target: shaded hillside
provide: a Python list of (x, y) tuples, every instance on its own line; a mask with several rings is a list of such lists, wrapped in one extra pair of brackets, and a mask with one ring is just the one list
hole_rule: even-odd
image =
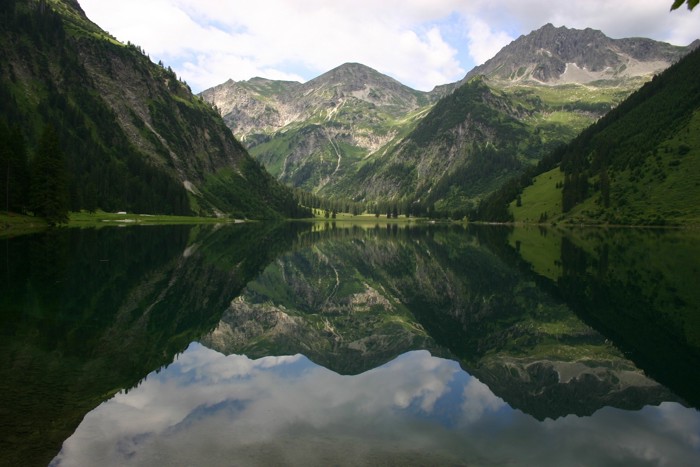
[[(149, 213), (184, 214), (190, 213), (260, 217), (293, 216), (297, 208), (289, 192), (279, 185), (254, 162), (232, 135), (214, 109), (192, 93), (187, 85), (179, 80), (169, 67), (153, 64), (138, 46), (120, 44), (88, 19), (76, 1), (46, 0), (4, 1), (0, 10), (0, 94), (3, 104), (0, 119), (12, 135), (11, 141), (3, 140), (3, 161), (25, 158), (22, 164), (31, 166), (37, 140), (45, 127), (55, 127), (68, 176), (69, 206), (72, 210), (82, 209), (126, 210)], [(26, 210), (27, 204), (21, 196), (12, 199), (13, 210)], [(4, 170), (2, 180), (12, 179)]]

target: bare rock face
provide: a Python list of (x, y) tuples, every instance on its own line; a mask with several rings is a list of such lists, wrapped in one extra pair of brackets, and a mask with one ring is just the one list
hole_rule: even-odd
[(513, 83), (528, 82), (551, 84), (574, 83), (584, 84), (600, 80), (611, 80), (652, 75), (666, 68), (689, 52), (693, 46), (681, 47), (644, 38), (611, 39), (600, 31), (588, 28), (583, 30), (571, 29), (547, 24), (541, 28), (517, 39), (505, 47), (495, 56), (482, 65), (475, 68), (466, 75), (465, 81), (481, 74), (489, 79)]
[(216, 106), (234, 133), (243, 140), (254, 133), (278, 131), (287, 126), (318, 118), (322, 121), (341, 123), (343, 119), (340, 110), (344, 107), (352, 107), (364, 104), (373, 108), (373, 112), (368, 112), (364, 118), (384, 120), (388, 117), (399, 117), (428, 103), (426, 94), (412, 89), (395, 80), (361, 64), (347, 63), (303, 84), (289, 81), (273, 81), (258, 77), (238, 82), (231, 80), (202, 92), (201, 96)]
[(253, 78), (248, 81), (238, 82), (231, 80), (201, 93), (203, 98), (217, 107), (227, 124), (238, 137), (245, 139), (246, 136), (263, 131), (271, 131), (282, 128), (291, 109), (285, 102), (285, 98), (292, 90), (300, 87), (301, 83), (296, 82), (274, 81), (261, 78)]

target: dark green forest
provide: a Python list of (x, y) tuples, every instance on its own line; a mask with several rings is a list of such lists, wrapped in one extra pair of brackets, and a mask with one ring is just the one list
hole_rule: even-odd
[[(143, 155), (131, 146), (112, 112), (95, 93), (83, 85), (89, 74), (81, 64), (75, 50), (67, 44), (69, 40), (60, 15), (43, 3), (9, 1), (2, 3), (0, 29), (3, 45), (0, 51), (0, 100), (3, 104), (0, 126), (1, 186), (5, 209), (18, 212), (29, 212), (48, 217), (51, 222), (64, 220), (68, 210), (120, 210), (165, 214), (191, 214), (187, 193), (180, 182), (145, 161)], [(26, 57), (33, 72), (33, 82), (27, 83), (25, 77), (17, 76), (9, 55), (9, 50)], [(53, 154), (46, 154), (45, 138), (50, 136)], [(45, 206), (50, 196), (37, 196), (41, 192), (47, 194), (52, 191), (54, 206)], [(22, 92), (28, 84), (36, 94), (28, 96)], [(56, 78), (63, 84), (60, 90), (54, 83)], [(56, 210), (61, 212), (57, 217), (48, 213)], [(52, 164), (47, 163), (46, 158), (53, 158)]]
[[(180, 80), (168, 66), (154, 64), (141, 48), (132, 44), (122, 45), (87, 19), (77, 3), (28, 0), (2, 1), (0, 13), (0, 198), (3, 210), (46, 217), (53, 224), (66, 221), (68, 211), (96, 210), (175, 215), (219, 215), (252, 218), (308, 217), (309, 211), (299, 207), (291, 191), (278, 183), (259, 166), (233, 137), (214, 108), (193, 95), (188, 85)], [(45, 135), (51, 135), (51, 155), (46, 154)]]

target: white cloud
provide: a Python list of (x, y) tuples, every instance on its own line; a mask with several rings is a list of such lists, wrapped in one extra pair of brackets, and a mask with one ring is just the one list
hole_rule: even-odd
[[(159, 455), (159, 464), (169, 464), (161, 457), (172, 453), (177, 457), (192, 455), (207, 459), (219, 452), (232, 455), (250, 445), (275, 442), (286, 437), (304, 436), (299, 428), (318, 430), (328, 436), (336, 431), (342, 436), (361, 431), (366, 416), (372, 419), (372, 429), (382, 432), (385, 426), (394, 427), (416, 407), (429, 414), (436, 403), (448, 390), (449, 383), (459, 371), (457, 363), (433, 357), (426, 351), (411, 352), (383, 366), (356, 376), (342, 376), (312, 364), (301, 356), (262, 358), (254, 361), (244, 356), (227, 356), (193, 343), (172, 365), (157, 374), (152, 374), (135, 389), (120, 393), (88, 414), (75, 432), (65, 443), (53, 464), (62, 466), (93, 465), (98, 458), (100, 465), (147, 465)], [(399, 405), (394, 396), (401, 391), (406, 395)]]
[(450, 6), (433, 7), (431, 3), (415, 0), (407, 2), (321, 2), (272, 0), (265, 2), (240, 2), (165, 0), (146, 2), (126, 0), (108, 5), (98, 0), (83, 0), (83, 5), (88, 15), (123, 42), (128, 40), (141, 46), (155, 59), (161, 59), (173, 68), (196, 89), (213, 86), (231, 78), (239, 80), (258, 75), (271, 78), (302, 79), (302, 72), (311, 78), (345, 62), (359, 62), (375, 68), (417, 88), (430, 89), (436, 84), (458, 80), (466, 73), (455, 58), (457, 50), (445, 42), (436, 28), (424, 28), (423, 24), (449, 14)]
[(469, 53), (473, 59), (475, 64), (479, 65), (491, 58), (502, 48), (514, 39), (504, 31), (493, 31), (489, 25), (481, 20), (473, 20), (468, 28), (469, 46)]
[(484, 414), (488, 411), (494, 412), (506, 406), (505, 402), (494, 394), (487, 386), (475, 378), (471, 378), (464, 388), (464, 398), (462, 406), (463, 414), (466, 422), (471, 423), (475, 422), (482, 418)]
[(538, 0), (444, 0), (427, 2), (423, 0), (391, 0), (379, 2), (371, 0), (275, 0), (255, 1), (233, 0), (123, 0), (116, 2), (81, 0), (81, 4), (90, 18), (124, 42), (129, 41), (143, 47), (154, 61), (162, 60), (169, 65), (197, 91), (219, 84), (229, 79), (242, 80), (257, 76), (278, 79), (304, 80), (312, 78), (345, 62), (360, 62), (415, 88), (428, 90), (437, 85), (459, 80), (476, 64), (488, 59), (512, 39), (550, 22), (557, 26), (600, 29), (611, 37), (642, 36), (684, 45), (697, 37), (698, 12), (679, 11), (669, 12), (671, 0), (585, 0), (562, 2)]
[(607, 407), (588, 417), (569, 416), (542, 422), (509, 407), (484, 384), (463, 373), (456, 362), (432, 357), (427, 351), (409, 352), (382, 366), (356, 376), (342, 376), (315, 365), (301, 356), (252, 359), (242, 356), (226, 356), (194, 343), (172, 364), (127, 393), (121, 393), (87, 414), (51, 465), (71, 466), (94, 465), (227, 465), (232, 462), (243, 465), (321, 465), (326, 464), (361, 465), (382, 460), (375, 455), (382, 454), (388, 459), (406, 459), (421, 452), (427, 455), (416, 460), (434, 459), (436, 464), (460, 464), (466, 459), (479, 459), (483, 464), (568, 465), (575, 461), (583, 465), (604, 465), (614, 461), (621, 464), (690, 465), (697, 459), (699, 418), (696, 412), (673, 402), (632, 412)]
[[(487, 23), (493, 31), (506, 31), (515, 37), (540, 27), (546, 23), (580, 29), (588, 27), (601, 30), (607, 35), (614, 38), (633, 37), (648, 37), (681, 45), (686, 45), (700, 36), (697, 27), (700, 16), (697, 12), (690, 12), (686, 10), (670, 12), (671, 0), (617, 0), (613, 2), (606, 0), (586, 0), (559, 2), (540, 0), (522, 0), (515, 2), (508, 0), (476, 0), (465, 3), (462, 13), (476, 18)], [(693, 24), (695, 30), (690, 29)]]

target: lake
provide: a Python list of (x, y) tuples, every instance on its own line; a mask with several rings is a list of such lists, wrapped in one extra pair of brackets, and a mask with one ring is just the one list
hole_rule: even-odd
[(0, 465), (105, 466), (206, 465), (506, 465), (510, 466), (623, 465), (696, 466), (700, 461), (700, 232), (679, 230), (517, 228), (512, 227), (342, 223), (151, 226), (64, 229), (0, 240), (0, 414)]

